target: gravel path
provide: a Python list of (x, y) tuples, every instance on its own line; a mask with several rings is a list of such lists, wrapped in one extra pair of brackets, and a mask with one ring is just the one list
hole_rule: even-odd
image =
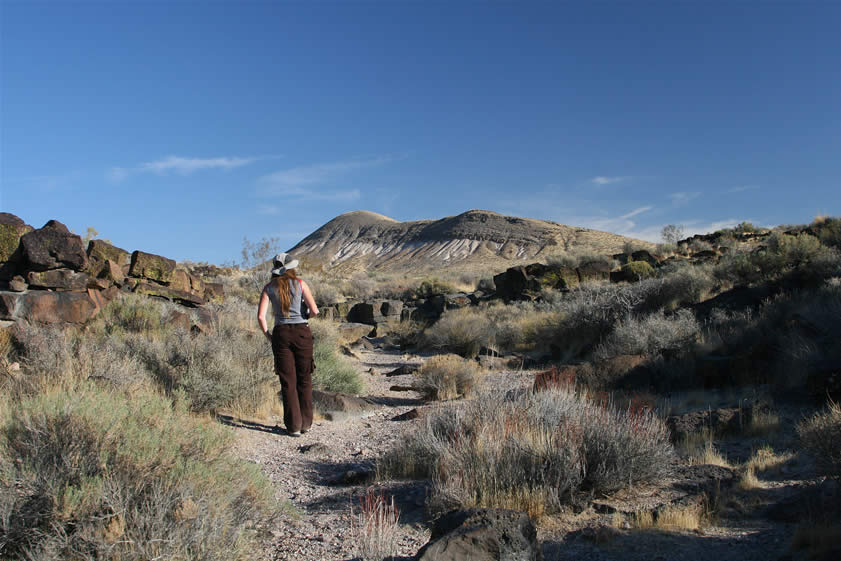
[[(423, 362), (421, 358), (396, 352), (357, 350), (357, 367), (367, 382), (367, 395), (380, 405), (361, 416), (350, 416), (337, 421), (316, 420), (313, 430), (299, 438), (289, 437), (281, 430), (259, 425), (235, 427), (238, 455), (260, 465), (264, 473), (275, 484), (278, 499), (289, 503), (293, 512), (279, 521), (260, 559), (268, 561), (346, 561), (358, 559), (350, 510), (371, 489), (394, 499), (401, 514), (395, 537), (397, 560), (409, 560), (430, 538), (424, 506), (428, 482), (392, 482), (339, 485), (329, 482), (347, 471), (370, 469), (376, 457), (399, 442), (401, 438), (418, 421), (393, 421), (394, 417), (415, 408), (425, 408), (415, 392), (395, 392), (388, 389), (394, 385), (411, 386), (411, 375), (388, 377), (382, 375), (403, 364)], [(716, 526), (693, 532), (644, 531), (612, 528), (609, 516), (596, 514), (591, 510), (542, 522), (538, 534), (546, 561), (654, 561), (687, 560), (734, 561), (798, 559), (787, 555), (794, 525), (769, 521), (754, 514), (727, 511)], [(512, 388), (529, 386), (533, 379), (533, 372), (493, 372), (484, 377), (481, 386)], [(803, 481), (781, 480), (765, 484), (759, 494), (778, 491), (787, 496)]]

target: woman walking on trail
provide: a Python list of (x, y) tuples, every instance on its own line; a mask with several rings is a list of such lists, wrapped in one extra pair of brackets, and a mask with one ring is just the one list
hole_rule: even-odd
[[(306, 319), (319, 313), (308, 284), (298, 278), (295, 269), (299, 261), (291, 258), (286, 252), (274, 257), (271, 281), (263, 288), (258, 308), (258, 324), (271, 343), (274, 356), (275, 371), (280, 380), (284, 413), (284, 422), (288, 435), (297, 437), (309, 430), (313, 422), (312, 383), (311, 374), (315, 367), (313, 357), (313, 336)], [(274, 328), (270, 331), (267, 326), (266, 318), (269, 302), (272, 306), (275, 320)]]

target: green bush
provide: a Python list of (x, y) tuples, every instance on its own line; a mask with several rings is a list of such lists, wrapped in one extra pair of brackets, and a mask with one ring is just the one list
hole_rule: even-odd
[(337, 325), (327, 320), (319, 320), (315, 319), (310, 321), (310, 326), (313, 332), (314, 346), (314, 357), (316, 369), (313, 373), (313, 385), (315, 389), (352, 394), (359, 394), (364, 388), (361, 378), (352, 364), (343, 356), (339, 352), (339, 339)]
[(643, 261), (632, 261), (622, 266), (622, 270), (626, 276), (637, 280), (641, 280), (656, 277), (656, 270), (647, 262)]
[(148, 390), (135, 390), (130, 395), (86, 383), (69, 392), (56, 389), (12, 403), (7, 398), (0, 407), (0, 542), (4, 558), (49, 561), (95, 559), (145, 560), (156, 559), (224, 560), (249, 558), (258, 546), (254, 528), (278, 512), (269, 484), (260, 474), (257, 466), (233, 459), (228, 453), (232, 434), (207, 419), (189, 415), (185, 400), (177, 397), (174, 402)]
[(413, 296), (416, 298), (428, 298), (432, 296), (448, 294), (457, 292), (456, 288), (451, 284), (436, 277), (431, 277), (422, 280), (418, 286), (414, 289)]

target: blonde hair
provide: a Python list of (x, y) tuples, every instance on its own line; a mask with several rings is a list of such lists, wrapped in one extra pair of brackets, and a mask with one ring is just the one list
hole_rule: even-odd
[(288, 316), (291, 305), (292, 294), (291, 294), (290, 281), (297, 281), (298, 278), (294, 268), (286, 271), (283, 275), (276, 276), (272, 280), (277, 292), (282, 312), (284, 316)]

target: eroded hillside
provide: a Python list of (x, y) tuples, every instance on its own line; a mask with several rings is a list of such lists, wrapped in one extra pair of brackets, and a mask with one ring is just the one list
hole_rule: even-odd
[(506, 216), (486, 210), (471, 210), (462, 214), (437, 220), (426, 220), (402, 222), (368, 211), (349, 212), (333, 219), (296, 245), (291, 252), (309, 264), (349, 271), (374, 269), (390, 272), (419, 272), (444, 266), (451, 270), (477, 271), (482, 270), (502, 270), (513, 264), (538, 260), (549, 256), (572, 251), (608, 254), (619, 252), (629, 239), (619, 235), (539, 220)]

